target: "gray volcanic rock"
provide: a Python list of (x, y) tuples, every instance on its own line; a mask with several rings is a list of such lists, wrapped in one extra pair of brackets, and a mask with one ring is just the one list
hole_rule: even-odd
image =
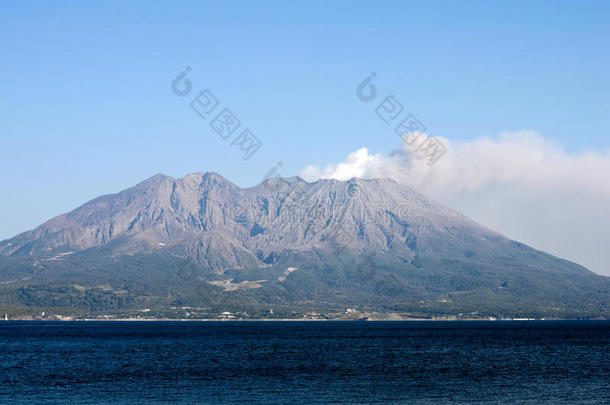
[[(60, 273), (72, 265), (80, 275), (97, 266), (83, 263), (111, 261), (107, 272), (123, 271), (125, 256), (190, 259), (208, 275), (239, 277), (235, 271), (276, 280), (275, 269), (283, 280), (264, 283), (258, 294), (284, 294), (283, 302), (298, 305), (299, 301), (297, 288), (324, 291), (323, 299), (332, 301), (337, 288), (346, 296), (336, 302), (350, 302), (349, 294), (361, 297), (385, 297), (395, 305), (414, 299), (436, 297), (438, 302), (452, 302), (460, 297), (448, 298), (450, 294), (475, 295), (479, 300), (488, 293), (505, 299), (507, 294), (532, 303), (548, 294), (552, 295), (546, 304), (562, 306), (568, 300), (595, 312), (607, 313), (608, 278), (598, 276), (580, 266), (535, 250), (484, 228), (464, 216), (437, 203), (407, 187), (388, 179), (338, 181), (325, 179), (310, 184), (297, 177), (270, 179), (252, 188), (242, 189), (215, 173), (196, 173), (177, 179), (159, 174), (127, 190), (95, 199), (69, 213), (61, 215), (32, 230), (0, 243), (0, 279), (25, 269), (39, 278), (38, 265), (51, 266), (45, 274)], [(363, 264), (376, 270), (374, 280), (353, 284), (354, 276), (361, 273)], [(312, 271), (292, 271), (282, 277), (288, 266), (297, 265)], [(291, 286), (290, 279), (310, 277), (297, 286)], [(312, 302), (323, 298), (315, 294), (306, 298)], [(147, 265), (133, 264), (144, 273)]]
[[(248, 261), (259, 252), (266, 256), (288, 250), (322, 249), (337, 231), (343, 234), (342, 247), (360, 251), (371, 249), (381, 252), (398, 245), (416, 245), (418, 240), (426, 240), (433, 235), (442, 236), (475, 234), (483, 240), (495, 240), (500, 236), (486, 230), (464, 217), (391, 180), (352, 180), (347, 183), (328, 179), (309, 184), (299, 178), (271, 179), (253, 188), (241, 189), (215, 173), (189, 175), (178, 180), (162, 175), (157, 175), (118, 194), (103, 196), (91, 201), (71, 212), (57, 217), (35, 229), (0, 243), (0, 255), (26, 254), (34, 258), (51, 257), (63, 252), (78, 251), (107, 244), (121, 237), (129, 247), (126, 252), (156, 249), (178, 245), (206, 252), (202, 259), (216, 264), (214, 270), (221, 271)], [(212, 252), (225, 258), (211, 258)]]

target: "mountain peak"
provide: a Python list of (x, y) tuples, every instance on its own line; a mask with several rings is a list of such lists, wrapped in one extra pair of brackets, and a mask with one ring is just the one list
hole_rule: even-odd
[(138, 184), (149, 183), (156, 183), (168, 180), (175, 180), (175, 179), (171, 177), (161, 173), (158, 173), (153, 176), (145, 180)]
[(219, 181), (226, 182), (230, 182), (226, 178), (216, 172), (212, 171), (211, 171), (203, 173), (203, 178), (206, 179), (213, 179)]
[(152, 187), (156, 187), (166, 182), (173, 182), (175, 179), (161, 173), (158, 173), (148, 178), (123, 191), (123, 192), (127, 192), (130, 190), (135, 190), (148, 189)]
[(224, 177), (217, 173), (212, 171), (203, 174), (201, 178), (203, 184), (210, 186), (215, 185), (223, 187), (238, 188), (235, 184), (228, 180)]

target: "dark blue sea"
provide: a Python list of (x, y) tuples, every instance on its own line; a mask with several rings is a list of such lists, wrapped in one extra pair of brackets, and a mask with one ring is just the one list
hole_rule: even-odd
[(610, 404), (610, 321), (481, 322), (460, 322), (50, 322), (0, 322), (0, 403), (221, 403), (317, 404), (322, 403), (505, 403), (550, 404), (571, 403)]

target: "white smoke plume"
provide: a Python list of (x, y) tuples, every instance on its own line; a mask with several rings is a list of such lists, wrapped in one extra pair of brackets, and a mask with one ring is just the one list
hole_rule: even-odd
[(610, 275), (610, 153), (569, 153), (552, 141), (544, 138), (533, 131), (504, 132), (494, 138), (483, 138), (461, 143), (453, 143), (441, 138), (448, 151), (433, 165), (429, 165), (429, 159), (412, 149), (404, 138), (400, 149), (389, 154), (372, 154), (366, 147), (349, 154), (342, 162), (321, 167), (307, 166), (300, 174), (305, 180), (312, 181), (320, 178), (349, 179), (353, 177), (366, 178), (388, 177), (407, 185), (468, 216), (486, 227), (532, 246), (583, 265), (600, 274)]

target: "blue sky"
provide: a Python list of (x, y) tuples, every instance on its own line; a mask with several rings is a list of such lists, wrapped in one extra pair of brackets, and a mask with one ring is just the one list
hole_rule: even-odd
[[(282, 175), (294, 175), (310, 164), (321, 166), (342, 160), (347, 154), (364, 146), (374, 153), (387, 153), (399, 146), (398, 140), (355, 94), (355, 88), (370, 72), (376, 72), (376, 87), (384, 94), (393, 94), (435, 134), (456, 142), (530, 128), (574, 153), (610, 149), (610, 2), (601, 2), (367, 2), (184, 2), (177, 4), (170, 2), (14, 2), (3, 2), (0, 17), (0, 84), (0, 180), (4, 190), (0, 203), (0, 239), (10, 237), (100, 195), (119, 191), (160, 172), (177, 178), (191, 172), (216, 171), (242, 187), (254, 185), (280, 160)], [(247, 161), (188, 107), (193, 95), (206, 87), (264, 143), (261, 149)], [(188, 65), (194, 93), (182, 98), (171, 93), (170, 82)]]

